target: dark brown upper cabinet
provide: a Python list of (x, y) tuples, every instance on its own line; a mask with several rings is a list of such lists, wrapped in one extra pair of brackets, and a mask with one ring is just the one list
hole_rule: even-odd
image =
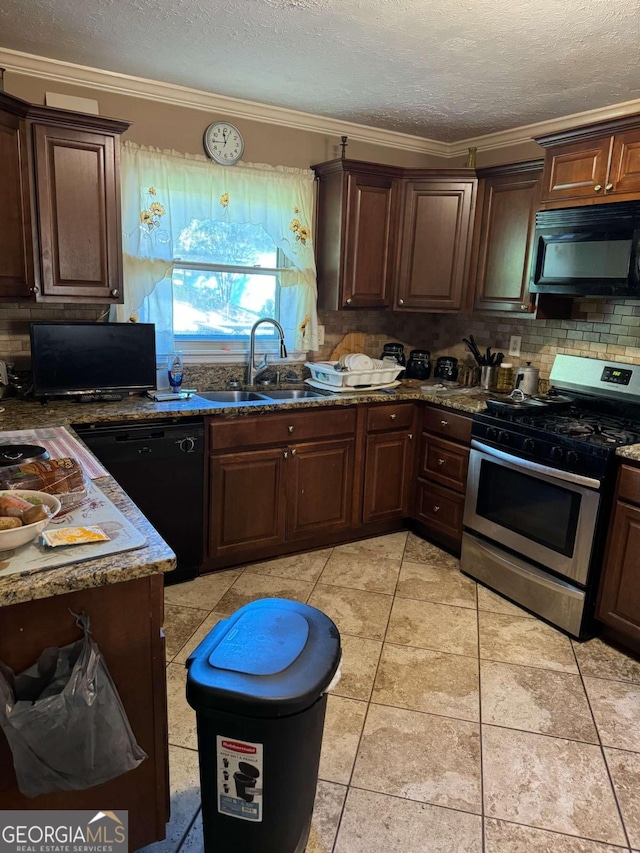
[(474, 296), (474, 310), (485, 312), (507, 312), (515, 314), (532, 314), (535, 310), (535, 301), (529, 294), (531, 254), (535, 224), (535, 214), (539, 207), (543, 160), (537, 160), (511, 165), (478, 170), (479, 180), (477, 210), (475, 221), (470, 279), (470, 288)]
[(129, 126), (128, 122), (33, 105), (0, 92), (0, 171), (7, 186), (7, 202), (0, 211), (0, 298), (16, 300), (34, 299), (39, 302), (122, 303), (122, 260), (119, 170), (119, 137)]
[(405, 172), (403, 200), (403, 212), (400, 229), (400, 251), (394, 305), (394, 310), (403, 311), (451, 312), (461, 310), (467, 304), (467, 287), (472, 231), (472, 220), (475, 206), (477, 183), (475, 172), (465, 170), (437, 170)]
[(621, 119), (603, 122), (537, 138), (537, 142), (546, 148), (542, 186), (542, 207), (546, 209), (640, 199), (640, 116), (632, 116)]
[(318, 306), (325, 309), (388, 308), (391, 303), (393, 288), (393, 263), (396, 233), (398, 182), (393, 169), (370, 163), (341, 159), (313, 166), (319, 183), (317, 239)]

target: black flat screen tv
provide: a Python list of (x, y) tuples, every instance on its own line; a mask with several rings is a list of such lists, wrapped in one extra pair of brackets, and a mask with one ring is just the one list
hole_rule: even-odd
[(34, 397), (50, 397), (92, 395), (96, 396), (149, 390), (156, 387), (155, 328), (154, 324), (85, 322), (32, 322), (30, 332)]

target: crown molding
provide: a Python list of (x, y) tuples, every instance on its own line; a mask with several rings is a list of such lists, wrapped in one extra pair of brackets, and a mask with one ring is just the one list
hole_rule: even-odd
[(467, 154), (468, 147), (476, 147), (478, 151), (489, 151), (517, 145), (530, 143), (537, 137), (572, 129), (584, 125), (621, 118), (640, 113), (640, 98), (630, 101), (591, 110), (581, 112), (549, 120), (522, 126), (511, 129), (470, 138), (448, 144), (449, 152), (444, 156), (457, 157)]
[(238, 99), (178, 85), (70, 63), (8, 49), (0, 48), (0, 66), (11, 72), (56, 82), (88, 87), (95, 90), (125, 95), (206, 112), (222, 113), (231, 117), (261, 122), (333, 136), (346, 135), (352, 140), (441, 157), (447, 157), (449, 144), (420, 137), (372, 127), (251, 101)]
[(238, 99), (187, 87), (61, 61), (0, 47), (0, 66), (11, 72), (46, 80), (74, 85), (209, 112), (217, 112), (233, 117), (333, 136), (346, 135), (352, 140), (445, 158), (465, 156), (469, 147), (476, 147), (478, 151), (489, 151), (533, 142), (534, 138), (584, 125), (623, 117), (640, 113), (640, 99), (633, 100), (498, 132), (468, 138), (450, 143), (397, 132), (251, 101)]

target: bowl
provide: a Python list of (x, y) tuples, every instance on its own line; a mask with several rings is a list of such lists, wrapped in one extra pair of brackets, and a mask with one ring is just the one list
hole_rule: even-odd
[(0, 492), (0, 497), (9, 496), (19, 497), (33, 504), (43, 504), (50, 508), (51, 514), (49, 518), (20, 527), (7, 530), (0, 530), (0, 551), (12, 550), (28, 543), (41, 534), (43, 530), (47, 527), (51, 520), (61, 509), (61, 503), (57, 497), (43, 492), (28, 490), (5, 490)]

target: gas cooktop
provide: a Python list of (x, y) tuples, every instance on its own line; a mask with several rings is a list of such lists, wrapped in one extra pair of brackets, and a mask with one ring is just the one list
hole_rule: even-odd
[(610, 416), (572, 406), (567, 411), (550, 413), (542, 412), (538, 415), (522, 415), (512, 418), (517, 422), (551, 434), (563, 436), (596, 445), (615, 448), (626, 445), (640, 443), (640, 423), (623, 417)]

